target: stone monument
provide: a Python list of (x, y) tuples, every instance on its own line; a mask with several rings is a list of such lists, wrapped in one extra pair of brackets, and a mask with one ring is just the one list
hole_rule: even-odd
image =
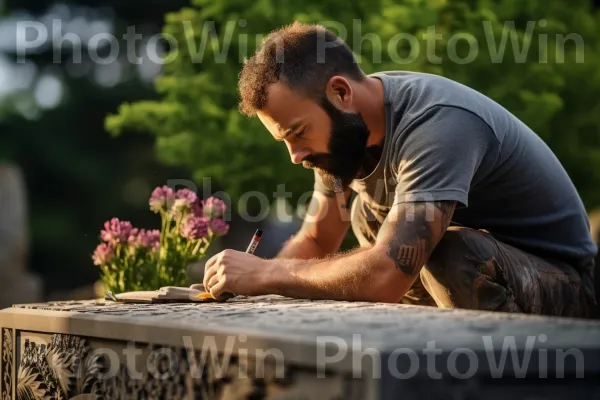
[(27, 204), (25, 182), (20, 169), (15, 166), (7, 164), (0, 164), (0, 308), (4, 308), (16, 303), (25, 303), (41, 301), (42, 291), (42, 283), (39, 278), (27, 271), (28, 235)]

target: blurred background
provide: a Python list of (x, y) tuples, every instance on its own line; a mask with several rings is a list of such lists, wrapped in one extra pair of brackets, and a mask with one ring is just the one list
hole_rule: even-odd
[[(312, 182), (312, 173), (290, 163), (286, 148), (274, 142), (258, 121), (245, 119), (237, 111), (237, 75), (244, 58), (251, 55), (264, 34), (294, 20), (323, 23), (351, 44), (366, 72), (402, 69), (441, 74), (475, 88), (502, 104), (536, 131), (555, 152), (568, 171), (588, 209), (594, 233), (600, 230), (600, 218), (594, 210), (600, 203), (600, 0), (549, 1), (543, 0), (315, 0), (197, 0), (147, 1), (141, 4), (119, 0), (58, 2), (37, 0), (0, 0), (0, 308), (21, 302), (92, 297), (99, 274), (91, 259), (103, 223), (113, 217), (131, 221), (137, 227), (158, 228), (158, 219), (148, 211), (148, 198), (154, 187), (172, 182), (195, 188), (202, 197), (224, 192), (232, 211), (231, 232), (211, 252), (227, 247), (243, 249), (255, 228), (262, 227), (268, 232), (256, 255), (273, 256), (283, 241), (297, 230)], [(398, 40), (398, 33), (410, 34), (416, 41)], [(344, 246), (354, 244), (351, 236)]]

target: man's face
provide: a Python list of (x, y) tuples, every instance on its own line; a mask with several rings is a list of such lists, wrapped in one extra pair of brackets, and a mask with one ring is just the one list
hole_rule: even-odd
[(328, 187), (333, 190), (344, 189), (357, 175), (364, 159), (369, 132), (361, 114), (342, 112), (326, 100), (321, 104), (294, 92), (281, 82), (270, 85), (267, 108), (258, 112), (259, 118), (276, 140), (286, 143), (292, 162), (296, 164), (302, 163), (305, 168), (313, 168), (317, 170)]

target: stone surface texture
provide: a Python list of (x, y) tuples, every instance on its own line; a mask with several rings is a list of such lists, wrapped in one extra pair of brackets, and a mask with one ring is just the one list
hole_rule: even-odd
[(503, 338), (507, 336), (517, 336), (546, 335), (546, 346), (555, 347), (572, 346), (575, 342), (580, 347), (597, 348), (600, 344), (600, 321), (463, 310), (446, 310), (430, 307), (360, 302), (316, 301), (292, 299), (278, 296), (259, 296), (250, 298), (239, 296), (224, 303), (118, 304), (100, 301), (63, 302), (18, 305), (14, 307), (124, 317), (135, 323), (167, 323), (171, 326), (193, 330), (215, 328), (232, 332), (255, 333), (270, 337), (283, 337), (314, 343), (318, 337), (333, 336), (350, 341), (359, 334), (364, 345), (372, 346), (382, 349), (404, 347), (418, 348), (435, 339), (437, 347), (451, 349), (459, 347), (483, 348), (482, 337)]
[[(11, 379), (3, 380), (3, 392), (10, 389), (19, 400), (37, 392), (43, 398), (158, 398), (247, 399), (369, 399), (422, 398), (516, 399), (523, 398), (565, 398), (577, 393), (576, 398), (600, 398), (600, 321), (456, 310), (446, 310), (430, 307), (373, 303), (299, 300), (276, 296), (238, 297), (223, 303), (122, 304), (103, 301), (77, 301), (19, 305), (0, 311), (0, 326), (3, 330), (3, 376), (7, 376), (7, 365), (12, 364)], [(522, 369), (509, 358), (498, 376), (488, 361), (491, 354), (498, 359), (507, 343), (514, 343), (516, 353), (527, 356), (527, 368)], [(434, 368), (443, 375), (439, 378), (431, 377), (424, 350), (433, 342), (440, 353)], [(137, 378), (127, 371), (127, 346), (133, 346), (141, 355), (134, 369), (141, 372)], [(572, 354), (565, 366), (559, 366), (560, 352), (580, 352), (581, 362)], [(261, 354), (263, 350), (275, 350), (282, 362)], [(115, 373), (108, 380), (100, 376), (114, 366)], [(174, 360), (158, 357), (165, 352), (177, 355)], [(414, 358), (398, 357), (398, 353), (414, 352)], [(117, 358), (106, 357), (107, 349), (113, 349)], [(206, 350), (212, 346), (216, 352), (214, 357)], [(170, 370), (167, 380), (159, 378)], [(475, 360), (477, 368), (468, 373)], [(542, 386), (535, 378), (544, 377)]]

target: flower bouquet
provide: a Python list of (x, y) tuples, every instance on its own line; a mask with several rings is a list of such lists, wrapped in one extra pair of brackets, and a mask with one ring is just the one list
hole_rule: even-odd
[(134, 228), (131, 223), (114, 218), (106, 222), (100, 236), (102, 243), (97, 246), (92, 256), (93, 262), (101, 269), (101, 278), (107, 289), (116, 294), (131, 291), (153, 290), (164, 286), (188, 286), (187, 266), (203, 257), (214, 239), (228, 234), (229, 226), (222, 217), (226, 210), (226, 204), (221, 200), (212, 196), (201, 202), (195, 193), (188, 189), (174, 190), (167, 186), (161, 186), (153, 191), (149, 201), (150, 210), (161, 216), (161, 230), (149, 230)]

